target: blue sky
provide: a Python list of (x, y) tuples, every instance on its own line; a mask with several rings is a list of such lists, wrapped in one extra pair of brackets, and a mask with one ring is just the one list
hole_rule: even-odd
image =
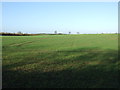
[(93, 33), (112, 32), (118, 32), (118, 3), (116, 2), (6, 2), (2, 3), (2, 19), (3, 27), (2, 31), (7, 32), (16, 32), (20, 31), (24, 33), (54, 33), (55, 30), (59, 31), (57, 32), (68, 33), (69, 31), (74, 34), (77, 32), (82, 33)]

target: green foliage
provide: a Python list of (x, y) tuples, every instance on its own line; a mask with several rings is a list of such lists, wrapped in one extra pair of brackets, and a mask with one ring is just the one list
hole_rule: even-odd
[(31, 88), (29, 87), (36, 88), (46, 87), (51, 88), (62, 88), (64, 87), (71, 88), (115, 88), (119, 87), (118, 78), (118, 71), (120, 70), (117, 65), (120, 65), (120, 61), (118, 61), (118, 38), (117, 34), (101, 34), (91, 35), (87, 34), (89, 35), (56, 35), (24, 36), (2, 36), (3, 44), (3, 53), (2, 51), (3, 59), (3, 88), (22, 87)]

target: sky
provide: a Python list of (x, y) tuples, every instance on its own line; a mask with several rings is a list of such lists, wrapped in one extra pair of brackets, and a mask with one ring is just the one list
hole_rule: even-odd
[(72, 32), (70, 33), (75, 34), (78, 32), (82, 34), (83, 33), (111, 33), (118, 32), (118, 3), (116, 2), (3, 2), (2, 5), (2, 31), (5, 32), (9, 32), (16, 33), (20, 31), (24, 33), (54, 33), (54, 31), (57, 31), (59, 33), (65, 33)]

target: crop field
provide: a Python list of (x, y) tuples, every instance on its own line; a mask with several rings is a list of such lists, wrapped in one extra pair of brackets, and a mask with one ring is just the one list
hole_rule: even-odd
[(118, 72), (120, 68), (117, 67), (120, 65), (120, 61), (118, 59), (118, 34), (80, 34), (78, 35), (51, 35), (29, 36), (1, 36), (2, 40), (2, 87), (5, 88), (59, 88), (115, 88), (119, 87), (118, 76), (119, 78)]

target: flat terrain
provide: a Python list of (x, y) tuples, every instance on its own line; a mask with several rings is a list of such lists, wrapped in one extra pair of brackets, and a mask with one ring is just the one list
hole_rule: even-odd
[(30, 87), (37, 88), (45, 87), (52, 88), (50, 87), (57, 88), (64, 88), (62, 87), (71, 88), (114, 88), (119, 87), (118, 78), (118, 70), (120, 70), (117, 65), (120, 65), (120, 61), (118, 61), (118, 35), (116, 34), (81, 34), (79, 35), (52, 35), (30, 36), (1, 36), (2, 38), (2, 48), (3, 52), (2, 53), (3, 59), (2, 64), (3, 62), (3, 70), (2, 75), (3, 73), (2, 79), (3, 77), (2, 85), (3, 83), (3, 88), (21, 87), (32, 88)]

